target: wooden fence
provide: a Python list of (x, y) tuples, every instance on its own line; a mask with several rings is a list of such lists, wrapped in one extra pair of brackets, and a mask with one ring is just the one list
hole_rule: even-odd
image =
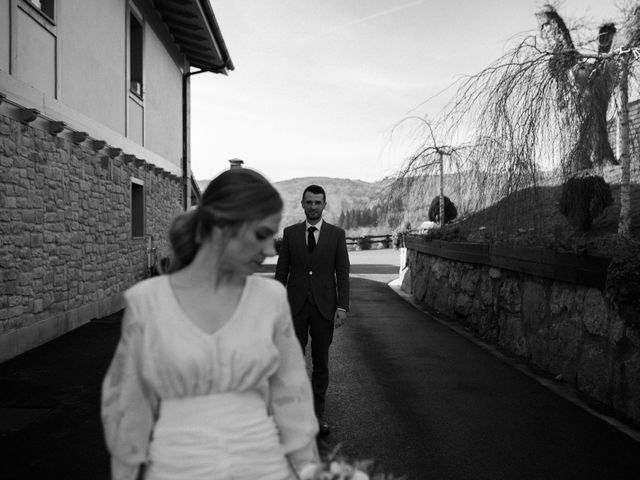
[(404, 239), (406, 247), (423, 253), (457, 261), (491, 266), (551, 279), (603, 289), (606, 285), (607, 273), (611, 259), (606, 257), (591, 256), (560, 252), (547, 249), (542, 249), (501, 246), (497, 245), (449, 242), (437, 240), (427, 241), (421, 238), (409, 236)]
[(346, 243), (348, 247), (358, 247), (362, 250), (366, 250), (370, 249), (373, 244), (381, 243), (381, 248), (390, 248), (392, 244), (392, 236), (389, 234), (385, 235), (366, 235), (359, 237), (346, 237)]

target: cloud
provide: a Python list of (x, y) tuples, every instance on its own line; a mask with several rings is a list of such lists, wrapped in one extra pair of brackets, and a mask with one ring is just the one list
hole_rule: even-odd
[(355, 26), (366, 22), (370, 20), (392, 14), (425, 3), (426, 0), (417, 0), (412, 2), (365, 16), (327, 30), (317, 35), (308, 37), (305, 40), (314, 40), (320, 37), (330, 35), (337, 32), (349, 29)]

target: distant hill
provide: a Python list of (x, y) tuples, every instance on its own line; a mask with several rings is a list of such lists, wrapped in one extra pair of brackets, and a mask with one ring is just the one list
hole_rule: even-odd
[(313, 184), (321, 185), (325, 189), (327, 196), (327, 205), (323, 216), (329, 223), (337, 223), (340, 212), (352, 209), (362, 209), (372, 205), (378, 199), (383, 186), (383, 182), (366, 182), (357, 180), (323, 177), (302, 177), (273, 183), (283, 198), (284, 206), (282, 227), (304, 220), (304, 216), (300, 202), (301, 202), (302, 193), (307, 186)]
[[(331, 223), (336, 223), (341, 212), (351, 209), (361, 209), (372, 206), (379, 200), (383, 187), (388, 183), (384, 180), (377, 182), (367, 182), (358, 180), (324, 177), (301, 177), (273, 183), (275, 187), (279, 192), (284, 202), (283, 218), (281, 224), (281, 228), (303, 220), (304, 216), (300, 203), (303, 190), (309, 185), (314, 184), (320, 185), (325, 189), (327, 196), (327, 204), (324, 214), (324, 218)], [(210, 180), (197, 180), (202, 192), (206, 188)]]

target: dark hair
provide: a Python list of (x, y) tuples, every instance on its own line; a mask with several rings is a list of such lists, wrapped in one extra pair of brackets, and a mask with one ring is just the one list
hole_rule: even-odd
[(322, 194), (323, 196), (323, 201), (327, 202), (326, 201), (326, 195), (325, 191), (322, 186), (316, 185), (309, 185), (304, 189), (302, 196), (303, 201), (304, 199), (304, 195), (308, 192), (312, 193), (313, 194)]
[(169, 238), (173, 251), (173, 257), (168, 272), (174, 272), (190, 264), (199, 249), (201, 241), (209, 235), (214, 227), (231, 228), (234, 232), (241, 225), (247, 222), (258, 220), (281, 211), (284, 204), (278, 192), (269, 181), (256, 171), (245, 168), (236, 168), (224, 171), (210, 182), (203, 194), (199, 205), (194, 209), (175, 218), (169, 232)]

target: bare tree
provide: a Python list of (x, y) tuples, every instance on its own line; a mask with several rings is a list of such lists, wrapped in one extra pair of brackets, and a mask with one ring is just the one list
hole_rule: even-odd
[(429, 182), (425, 182), (426, 178), (438, 177), (439, 217), (440, 226), (444, 225), (445, 219), (444, 209), (445, 203), (445, 176), (455, 176), (455, 181), (448, 184), (448, 188), (455, 188), (457, 198), (461, 200), (463, 211), (466, 206), (463, 193), (466, 186), (467, 180), (462, 174), (462, 165), (461, 160), (472, 147), (465, 145), (455, 146), (439, 144), (436, 138), (437, 134), (432, 123), (426, 118), (412, 116), (404, 119), (396, 127), (409, 122), (414, 122), (417, 127), (415, 134), (421, 141), (415, 153), (408, 158), (389, 186), (387, 192), (390, 196), (399, 195), (406, 197), (413, 197), (413, 204), (417, 201), (423, 203), (427, 208), (431, 192), (429, 192)]
[[(626, 84), (629, 70), (636, 61), (640, 44), (640, 7), (629, 10), (620, 36), (614, 23), (602, 23), (596, 38), (576, 46), (570, 30), (553, 7), (546, 5), (537, 15), (539, 35), (525, 37), (513, 48), (484, 70), (463, 80), (452, 100), (435, 121), (430, 122), (424, 145), (407, 162), (399, 176), (404, 178), (433, 163), (431, 154), (440, 151), (434, 137), (440, 139), (441, 144), (456, 144), (455, 138), (470, 138), (469, 146), (459, 150), (452, 165), (460, 172), (472, 172), (477, 185), (482, 185), (484, 194), (477, 207), (482, 207), (487, 197), (504, 198), (526, 188), (537, 192), (537, 187), (548, 181), (548, 172), (555, 171), (568, 193), (569, 209), (592, 209), (580, 214), (590, 216), (586, 220), (578, 215), (574, 225), (588, 228), (591, 218), (606, 206), (606, 191), (598, 190), (607, 183), (593, 180), (603, 166), (617, 164), (620, 159), (622, 169), (620, 234), (629, 236), (629, 146)], [(607, 116), (616, 87), (619, 91), (618, 111), (621, 117), (620, 158), (616, 159), (609, 141)], [(588, 191), (600, 201), (571, 201)], [(544, 222), (543, 218), (533, 222)]]

